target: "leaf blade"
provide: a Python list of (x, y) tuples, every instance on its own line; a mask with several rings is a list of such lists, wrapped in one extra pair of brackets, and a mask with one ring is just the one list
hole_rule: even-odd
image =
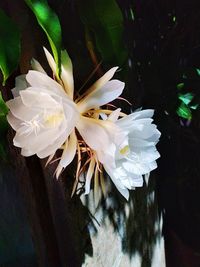
[(33, 12), (39, 24), (45, 33), (49, 41), (57, 67), (57, 78), (61, 77), (60, 76), (61, 70), (61, 51), (62, 35), (61, 26), (58, 17), (54, 11), (49, 7), (47, 1), (43, 0), (25, 0), (26, 3)]
[(21, 46), (20, 43), (20, 33), (18, 28), (14, 22), (5, 14), (3, 10), (0, 9), (0, 37), (1, 35), (0, 42), (0, 69), (3, 75), (3, 85), (5, 85), (6, 81), (10, 75), (16, 68), (18, 64), (20, 57)]
[(87, 4), (83, 1), (79, 0), (78, 3), (80, 16), (82, 21), (86, 28), (88, 30), (92, 31), (94, 35), (97, 48), (101, 55), (103, 60), (106, 62), (119, 65), (123, 65), (127, 58), (128, 53), (123, 42), (123, 35), (124, 31), (123, 20), (123, 16), (121, 11), (118, 5), (115, 0), (97, 0), (95, 1), (91, 0), (87, 0)]

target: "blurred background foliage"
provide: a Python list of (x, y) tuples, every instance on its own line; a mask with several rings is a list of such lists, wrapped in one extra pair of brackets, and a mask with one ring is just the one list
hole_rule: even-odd
[[(166, 240), (166, 250), (170, 250), (172, 232), (193, 250), (194, 262), (199, 262), (200, 244), (199, 240), (200, 232), (199, 228), (200, 218), (199, 198), (200, 188), (199, 172), (200, 160), (199, 154), (200, 146), (199, 104), (200, 100), (200, 7), (198, 1), (176, 0), (145, 1), (141, 0), (61, 0), (5, 1), (0, 2), (0, 68), (2, 72), (2, 83), (7, 83), (0, 89), (5, 100), (11, 97), (10, 89), (14, 86), (14, 77), (20, 73), (26, 73), (30, 66), (31, 57), (38, 59), (48, 70), (41, 46), (52, 48), (59, 69), (61, 49), (66, 48), (73, 62), (75, 85), (78, 91), (96, 67), (97, 71), (85, 86), (83, 90), (106, 70), (115, 65), (121, 67), (116, 76), (127, 84), (123, 97), (127, 98), (132, 104), (131, 108), (127, 103), (119, 101), (124, 111), (128, 111), (140, 108), (155, 108), (155, 122), (162, 134), (158, 149), (162, 157), (158, 162), (158, 169), (151, 174), (148, 183), (132, 192), (129, 204), (130, 210), (127, 215), (126, 208), (127, 204), (111, 184), (109, 185), (110, 191), (107, 197), (101, 199), (97, 209), (103, 209), (104, 219), (108, 217), (117, 232), (123, 231), (123, 249), (132, 257), (137, 251), (142, 257), (142, 267), (150, 267), (153, 247), (157, 238), (161, 236), (161, 230), (154, 227), (162, 212), (164, 224), (163, 232)], [(77, 198), (71, 200), (68, 196), (68, 205), (74, 207), (70, 209), (71, 220), (77, 223), (77, 215), (72, 209), (79, 207), (78, 211), (79, 215), (84, 217), (83, 223), (80, 227), (94, 220), (90, 212), (81, 206)], [(0, 116), (5, 121), (0, 123), (1, 144), (0, 151), (1, 156), (5, 155), (5, 128), (6, 122), (5, 118), (7, 111), (3, 100), (0, 100)], [(166, 252), (168, 266), (191, 266), (187, 261), (171, 263), (172, 254)], [(86, 242), (81, 243), (79, 251), (86, 252), (92, 255), (92, 249), (88, 235)], [(66, 190), (66, 195), (70, 195), (72, 183), (64, 179)], [(84, 260), (84, 252), (80, 258), (80, 262)], [(60, 33), (60, 24), (62, 31), (62, 37)], [(75, 232), (79, 229), (77, 225)]]

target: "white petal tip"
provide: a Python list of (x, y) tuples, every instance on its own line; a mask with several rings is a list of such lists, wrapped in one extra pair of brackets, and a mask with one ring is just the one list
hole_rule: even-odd
[(43, 49), (45, 53), (48, 52), (49, 54), (49, 52), (43, 45)]
[(128, 194), (125, 194), (123, 195), (126, 200), (128, 201), (129, 199), (129, 191)]
[(42, 67), (41, 65), (36, 59), (32, 58), (31, 61), (31, 65), (32, 69), (46, 74), (46, 73)]
[(53, 58), (50, 52), (44, 47), (43, 48), (43, 49), (45, 53), (46, 57), (48, 61), (51, 61)]
[(63, 167), (60, 165), (59, 164), (55, 172), (56, 179), (58, 180), (63, 170)]

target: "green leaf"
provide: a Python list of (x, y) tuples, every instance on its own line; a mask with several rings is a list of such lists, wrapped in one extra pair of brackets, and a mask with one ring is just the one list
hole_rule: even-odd
[(6, 132), (8, 128), (8, 123), (5, 115), (1, 114), (0, 115), (0, 143), (1, 141), (2, 136), (3, 137)]
[(61, 77), (60, 76), (61, 68), (61, 46), (62, 36), (60, 23), (58, 17), (54, 12), (48, 5), (47, 1), (45, 0), (24, 0), (31, 9), (35, 15), (39, 24), (42, 28), (46, 34), (50, 44), (54, 57), (57, 67), (57, 78)]
[(18, 29), (15, 23), (0, 9), (0, 70), (2, 71), (3, 77), (3, 84), (4, 86), (7, 79), (10, 75), (16, 68), (18, 64), (20, 56), (20, 34)]
[(6, 118), (7, 113), (8, 115), (8, 110), (9, 110), (7, 106), (2, 97), (1, 91), (0, 93), (0, 135), (6, 131), (8, 126), (7, 120)]
[(115, 0), (89, 0), (85, 1), (79, 0), (78, 3), (81, 19), (85, 25), (87, 30), (88, 30), (94, 33), (97, 48), (101, 55), (103, 60), (108, 63), (123, 65), (127, 58), (127, 51), (123, 42), (124, 27), (123, 24), (123, 16), (121, 11), (118, 5)]
[(193, 104), (195, 105), (190, 105), (190, 108), (194, 110), (196, 110), (199, 106), (199, 104)]
[(177, 84), (177, 89), (179, 89), (179, 90), (183, 88), (184, 87), (184, 83), (181, 83)]
[(200, 77), (200, 69), (196, 68), (197, 73)]
[(173, 16), (173, 20), (172, 18), (173, 22), (176, 22), (176, 16)]
[(192, 119), (192, 115), (191, 111), (189, 107), (183, 103), (178, 107), (177, 112), (178, 116), (182, 117), (183, 118), (191, 120)]
[(63, 67), (68, 71), (72, 73), (73, 65), (72, 67), (72, 62), (66, 50), (62, 50), (61, 53), (61, 59)]
[(8, 110), (9, 110), (7, 106), (2, 97), (1, 91), (0, 93), (0, 158), (1, 158), (5, 160), (7, 156), (6, 149), (6, 140), (5, 135), (8, 129), (8, 124), (6, 116), (8, 114)]
[(187, 105), (193, 100), (194, 96), (192, 93), (188, 93), (184, 94), (179, 94), (178, 98), (186, 105)]
[(2, 94), (0, 91), (0, 114), (4, 114), (6, 116), (8, 114), (8, 110), (9, 110), (6, 104), (3, 99)]

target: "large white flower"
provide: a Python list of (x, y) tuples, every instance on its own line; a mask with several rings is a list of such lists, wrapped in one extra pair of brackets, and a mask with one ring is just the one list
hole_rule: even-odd
[[(114, 67), (108, 71), (100, 78), (82, 95), (76, 99), (74, 99), (74, 86), (72, 69), (72, 65), (68, 66), (62, 66), (61, 77), (62, 83), (68, 96), (75, 101), (77, 109), (79, 113), (79, 118), (75, 126), (85, 142), (93, 152), (98, 154), (92, 156), (89, 164), (86, 181), (90, 181), (94, 172), (95, 164), (98, 160), (102, 163), (105, 158), (101, 156), (106, 149), (110, 151), (106, 154), (109, 159), (110, 163), (113, 167), (114, 161), (115, 145), (121, 143), (124, 138), (126, 133), (120, 129), (117, 125), (110, 121), (104, 121), (99, 119), (100, 107), (112, 101), (122, 94), (125, 84), (122, 82), (115, 79), (111, 80), (118, 68)], [(77, 144), (79, 150), (79, 143), (74, 141), (75, 135), (71, 139), (74, 145), (70, 146), (72, 147), (69, 151), (70, 145), (67, 142), (64, 148), (62, 156), (57, 168), (56, 175), (58, 177), (63, 169), (71, 162), (75, 155), (76, 150), (75, 143)], [(45, 54), (55, 76), (56, 74), (56, 64), (51, 54), (45, 49)]]
[(119, 115), (120, 110), (116, 110), (107, 120), (115, 121), (116, 125), (128, 133), (128, 138), (122, 142), (120, 146), (116, 150), (115, 157), (115, 161), (116, 165), (114, 169), (109, 163), (110, 162), (105, 162), (103, 165), (106, 171), (109, 175), (119, 191), (124, 197), (128, 199), (129, 195), (128, 189), (133, 189), (136, 187), (141, 187), (143, 184), (143, 177), (141, 176), (148, 174), (157, 167), (156, 158), (157, 160), (160, 156), (155, 146), (160, 138), (160, 133), (157, 129), (156, 125), (152, 123), (153, 119), (152, 118), (154, 111), (152, 110), (144, 110), (135, 112), (131, 114), (120, 119), (117, 119)]
[[(159, 156), (155, 146), (158, 141), (160, 134), (156, 127), (152, 122), (153, 110), (147, 110), (135, 112), (130, 115), (121, 114), (119, 109), (113, 111), (106, 109), (102, 109), (103, 106), (120, 96), (124, 88), (124, 83), (118, 80), (112, 79), (117, 69), (117, 67), (111, 69), (107, 72), (99, 79), (82, 95), (76, 98), (74, 95), (74, 84), (72, 66), (71, 62), (66, 52), (62, 52), (61, 78), (57, 78), (56, 66), (55, 62), (51, 54), (45, 48), (45, 53), (50, 66), (56, 79), (55, 80), (49, 77), (39, 63), (34, 59), (32, 63), (33, 70), (29, 71), (27, 75), (22, 75), (16, 78), (16, 85), (13, 91), (14, 99), (7, 102), (10, 111), (8, 115), (8, 121), (16, 132), (13, 142), (15, 146), (20, 147), (22, 155), (29, 156), (36, 154), (41, 158), (49, 157), (48, 163), (52, 158), (58, 149), (62, 149), (62, 154), (56, 170), (57, 179), (63, 169), (69, 165), (77, 153), (78, 157), (78, 163), (74, 189), (77, 185), (80, 174), (84, 172), (86, 175), (85, 194), (89, 193), (90, 189), (90, 184), (93, 176), (96, 182), (102, 174), (102, 165), (122, 195), (128, 199), (128, 190), (143, 185), (143, 180), (142, 175), (148, 174), (152, 170), (156, 168), (156, 160)], [(82, 165), (82, 155), (86, 155), (84, 160)], [(125, 115), (121, 120), (117, 117)]]
[(76, 106), (70, 99), (59, 84), (44, 73), (38, 71), (32, 70), (26, 76), (18, 77), (16, 80), (16, 86), (12, 93), (16, 96), (7, 102), (10, 111), (7, 117), (10, 124), (16, 132), (16, 134), (13, 141), (15, 146), (22, 148), (21, 155), (28, 156), (36, 154), (41, 158), (44, 158), (55, 153), (57, 149), (61, 147), (73, 130), (79, 116)]
[[(41, 158), (49, 156), (52, 159), (57, 149), (64, 149), (56, 171), (57, 178), (63, 169), (73, 160), (77, 150), (80, 155), (80, 143), (76, 136), (75, 127), (90, 150), (91, 155), (87, 175), (89, 181), (93, 174), (96, 162), (100, 160), (101, 164), (105, 158), (101, 156), (108, 147), (109, 149), (107, 156), (112, 167), (114, 164), (115, 146), (123, 141), (125, 134), (115, 123), (108, 121), (103, 121), (99, 119), (99, 108), (117, 98), (122, 92), (124, 88), (124, 83), (118, 80), (111, 80), (118, 67), (111, 69), (107, 72), (99, 79), (80, 97), (74, 100), (74, 85), (71, 60), (67, 60), (67, 65), (63, 60), (61, 68), (61, 75), (60, 79), (56, 81), (49, 77), (39, 63), (34, 59), (32, 63), (33, 70), (26, 75), (19, 76), (16, 80), (16, 86), (13, 90), (14, 99), (7, 102), (10, 112), (8, 115), (8, 120), (11, 126), (17, 131), (14, 140), (14, 145), (23, 149), (21, 153), (25, 156), (36, 154)], [(56, 77), (56, 65), (54, 60), (50, 53), (45, 49), (47, 59), (55, 77)], [(62, 58), (67, 58), (67, 54), (63, 51)]]

